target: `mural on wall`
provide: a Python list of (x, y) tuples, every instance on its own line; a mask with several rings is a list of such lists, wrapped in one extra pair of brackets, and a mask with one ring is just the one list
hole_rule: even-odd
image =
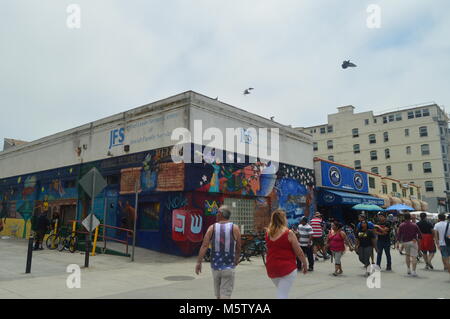
[[(34, 210), (34, 201), (37, 195), (37, 179), (35, 175), (25, 178), (23, 185), (23, 189), (21, 193), (21, 197), (16, 203), (16, 210), (24, 221), (24, 225), (22, 234), (22, 238), (25, 238), (27, 233), (27, 224), (28, 220), (30, 220)], [(18, 179), (18, 184), (20, 184), (21, 178)]]
[(197, 243), (202, 242), (203, 238), (203, 213), (201, 210), (193, 209), (177, 209), (172, 211), (172, 240), (179, 242), (188, 242)]
[(216, 203), (218, 202), (214, 200), (208, 201), (210, 200), (205, 200), (205, 204), (204, 211), (206, 216), (216, 216), (218, 212), (220, 205), (220, 204)]
[(146, 202), (144, 203), (140, 203), (139, 207), (138, 224), (138, 230), (153, 230), (158, 231), (160, 227), (160, 223), (159, 212), (160, 207), (159, 203)]

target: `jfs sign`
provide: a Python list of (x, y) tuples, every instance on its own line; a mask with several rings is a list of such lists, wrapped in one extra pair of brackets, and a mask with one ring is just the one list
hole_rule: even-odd
[(125, 133), (124, 128), (119, 128), (121, 129), (115, 129), (110, 131), (109, 139), (110, 137), (109, 145), (109, 149), (116, 146), (123, 145), (123, 144), (125, 137)]

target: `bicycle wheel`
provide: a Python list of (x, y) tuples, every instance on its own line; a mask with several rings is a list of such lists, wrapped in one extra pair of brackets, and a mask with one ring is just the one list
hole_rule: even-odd
[(49, 250), (53, 250), (57, 248), (58, 246), (59, 241), (59, 237), (56, 236), (56, 234), (51, 234), (46, 240), (46, 246)]
[(69, 250), (72, 254), (73, 253), (77, 250), (78, 242), (77, 237), (72, 237), (69, 241)]
[(63, 251), (66, 247), (67, 243), (67, 239), (65, 238), (60, 238), (58, 242), (58, 248), (57, 246), (58, 251)]

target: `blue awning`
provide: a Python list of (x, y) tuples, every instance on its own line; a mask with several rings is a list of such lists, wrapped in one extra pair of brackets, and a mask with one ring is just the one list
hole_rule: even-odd
[(384, 206), (384, 200), (379, 198), (367, 195), (344, 192), (325, 189), (320, 189), (319, 192), (319, 202), (318, 200), (319, 205), (327, 206), (343, 204), (341, 205), (371, 204), (374, 204), (380, 206)]

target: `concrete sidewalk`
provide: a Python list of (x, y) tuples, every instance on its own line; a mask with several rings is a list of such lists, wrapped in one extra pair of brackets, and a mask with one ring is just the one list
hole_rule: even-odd
[[(211, 271), (208, 263), (203, 263), (203, 273), (198, 276), (194, 273), (196, 257), (185, 258), (160, 253), (136, 247), (135, 262), (131, 262), (130, 258), (101, 254), (90, 258), (90, 267), (86, 269), (81, 268), (81, 288), (67, 289), (66, 280), (69, 275), (65, 270), (69, 264), (84, 265), (84, 254), (78, 252), (74, 253), (45, 250), (33, 252), (32, 274), (25, 274), (27, 240), (0, 240), (0, 299), (13, 298), (157, 298), (167, 299), (178, 298), (184, 299), (214, 298), (213, 293)], [(403, 256), (399, 255), (397, 251), (393, 251), (393, 272), (381, 272), (381, 288), (368, 289), (364, 272), (355, 253), (346, 253), (343, 258), (344, 275), (335, 278), (331, 274), (335, 267), (329, 262), (316, 262), (315, 271), (304, 275), (299, 274), (290, 294), (290, 298), (353, 298), (450, 298), (450, 275), (444, 271), (439, 252), (434, 259), (435, 271), (423, 270), (424, 263), (418, 265), (419, 278), (412, 278), (406, 275), (406, 269)], [(235, 288), (232, 298), (274, 298), (276, 292), (273, 284), (266, 274), (261, 258), (253, 258), (251, 262), (244, 262), (237, 267)]]

